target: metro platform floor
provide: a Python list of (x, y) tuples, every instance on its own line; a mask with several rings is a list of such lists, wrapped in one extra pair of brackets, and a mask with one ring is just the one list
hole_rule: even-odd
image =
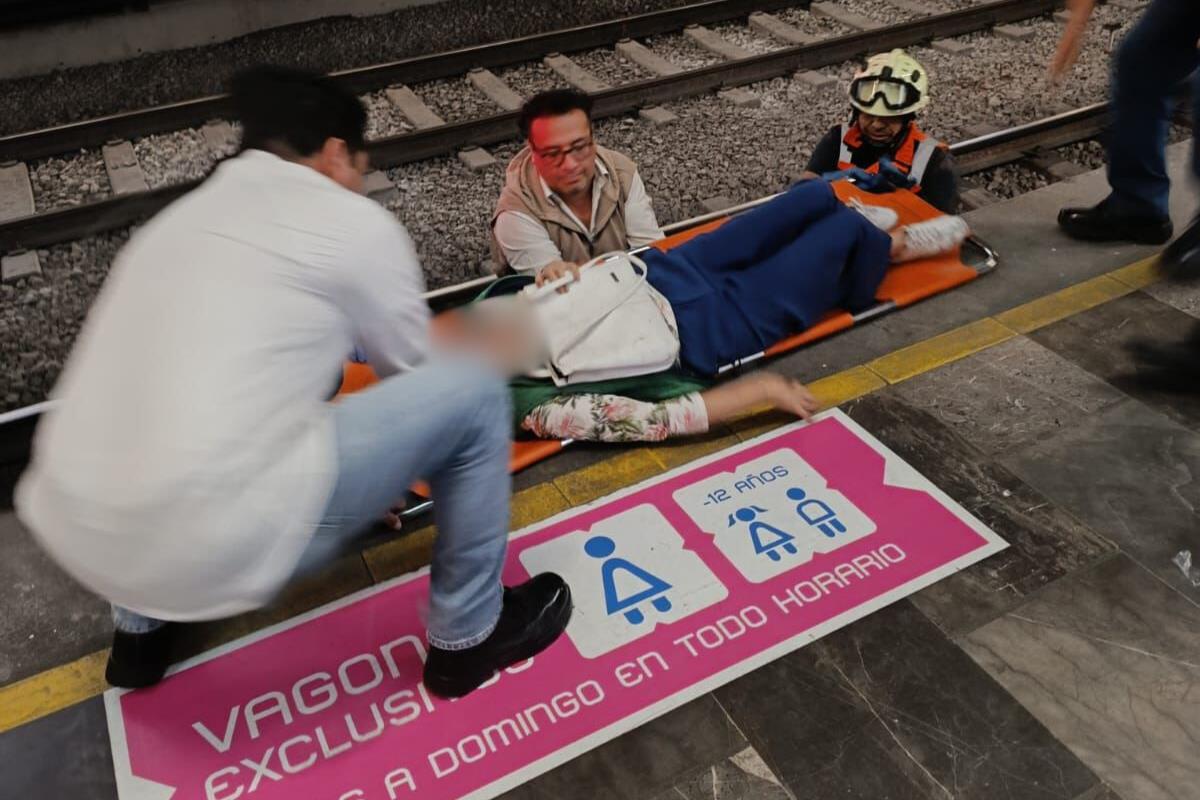
[[(991, 276), (776, 361), (773, 367), (800, 377), (1007, 540), (1011, 548), (664, 715), (506, 794), (511, 798), (767, 799), (1058, 798), (1065, 800), (1147, 800), (1195, 798), (1200, 771), (1200, 595), (1170, 562), (1180, 548), (1200, 552), (1200, 399), (1149, 391), (1128, 378), (1136, 370), (1123, 346), (1137, 337), (1177, 341), (1200, 319), (1200, 287), (1157, 284), (1145, 261), (1149, 247), (1080, 245), (1057, 234), (1053, 219), (1061, 205), (1093, 203), (1104, 194), (1103, 175), (1092, 173), (968, 215), (975, 230), (1001, 252), (1001, 267)], [(105, 605), (66, 579), (37, 549), (8, 510), (0, 521), (0, 798), (115, 798), (102, 698), (103, 649), (110, 634)], [(577, 447), (516, 477), (513, 527), (525, 525), (753, 436), (785, 420), (757, 417), (684, 444), (639, 448)], [(186, 651), (195, 653), (418, 566), (425, 561), (432, 532), (425, 528), (393, 541), (375, 542), (286, 594), (274, 608), (191, 630)], [(1177, 221), (1188, 220), (1195, 206), (1181, 177), (1190, 142), (1171, 148)]]

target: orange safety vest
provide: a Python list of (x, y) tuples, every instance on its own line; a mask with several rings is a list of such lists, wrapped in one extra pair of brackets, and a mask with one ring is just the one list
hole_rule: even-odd
[[(919, 191), (921, 182), (934, 152), (945, 145), (922, 131), (914, 124), (909, 123), (907, 135), (892, 157), (892, 161), (899, 170), (916, 181), (913, 191)], [(863, 133), (857, 123), (852, 125), (844, 123), (841, 127), (841, 147), (839, 157), (838, 170), (853, 168), (852, 157), (853, 152), (863, 145)], [(863, 169), (868, 173), (877, 174), (880, 169), (877, 162)]]

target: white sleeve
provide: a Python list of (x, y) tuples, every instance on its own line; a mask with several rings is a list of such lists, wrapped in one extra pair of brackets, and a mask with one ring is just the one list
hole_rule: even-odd
[(352, 288), (348, 294), (346, 311), (351, 317), (357, 347), (380, 378), (413, 369), (427, 358), (430, 350), (430, 309), (422, 296), (425, 287), (423, 273), (413, 244), (404, 227), (390, 217), (362, 237), (355, 248), (353, 263), (345, 265), (353, 274)]
[(542, 224), (525, 214), (513, 211), (505, 211), (498, 216), (493, 227), (493, 234), (509, 265), (518, 272), (535, 272), (551, 262), (562, 260), (562, 254), (558, 248), (551, 240), (548, 233)]
[(635, 173), (630, 188), (625, 210), (625, 221), (629, 245), (633, 249), (663, 238), (663, 233), (657, 221), (651, 201), (647, 194), (644, 183), (639, 173)]

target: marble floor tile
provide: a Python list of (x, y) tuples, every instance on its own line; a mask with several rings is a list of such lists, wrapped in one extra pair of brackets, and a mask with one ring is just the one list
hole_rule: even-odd
[(0, 735), (0, 797), (7, 800), (117, 800), (117, 795), (102, 697), (96, 697)]
[(1079, 796), (1074, 800), (1123, 800), (1112, 788), (1101, 784), (1094, 789)]
[(1065, 319), (1030, 334), (1031, 338), (1119, 389), (1187, 427), (1200, 430), (1200, 395), (1168, 392), (1143, 386), (1136, 380), (1138, 364), (1127, 348), (1130, 343), (1140, 340), (1159, 342), (1178, 342), (1189, 336), (1196, 324), (1195, 319), (1141, 292), (1137, 292)]
[(700, 771), (677, 784), (653, 800), (796, 800), (795, 796), (783, 785), (752, 747), (748, 748)]
[(896, 385), (894, 392), (909, 405), (928, 412), (938, 421), (988, 454), (995, 455), (1036, 441), (1074, 423), (1079, 418), (1119, 402), (1126, 396), (1107, 383), (1030, 339), (1018, 337), (957, 362), (923, 374)]
[(1200, 284), (1189, 282), (1174, 283), (1163, 281), (1145, 287), (1142, 291), (1159, 301), (1168, 305), (1193, 317), (1200, 318)]
[(1127, 800), (1194, 800), (1200, 792), (1200, 643), (1200, 610), (1124, 555), (1098, 567), (1059, 581), (1021, 608), (968, 635), (964, 649), (1010, 691), (1101, 778)]
[(577, 758), (503, 795), (503, 800), (562, 800), (566, 798), (585, 800), (643, 800), (669, 794), (679, 782), (701, 770), (743, 752), (748, 746), (748, 742), (713, 696), (707, 694)]
[(862, 399), (846, 407), (847, 413), (917, 470), (1009, 542), (1010, 547), (917, 593), (910, 599), (951, 636), (959, 636), (992, 619), (1052, 581), (1076, 569), (1111, 556), (1116, 547), (1052, 503), (928, 413), (903, 402), (894, 387)]
[(0, 685), (8, 684), (62, 663), (74, 660), (106, 646), (111, 636), (110, 610), (108, 604), (86, 590), (59, 568), (37, 544), (11, 512), (0, 514)]
[(1141, 564), (1194, 600), (1200, 600), (1200, 591), (1189, 585), (1170, 560), (1179, 549), (1200, 550), (1200, 532), (1196, 509), (1200, 507), (1200, 436), (1136, 401), (1128, 400), (1085, 418), (1055, 436), (1003, 456), (1000, 462), (1048, 499), (1112, 541)]
[(1059, 798), (1073, 800), (1100, 783), (1094, 774), (1008, 693), (908, 602), (903, 600), (716, 690), (715, 694), (767, 764), (799, 800), (838, 798), (872, 800), (993, 800)]

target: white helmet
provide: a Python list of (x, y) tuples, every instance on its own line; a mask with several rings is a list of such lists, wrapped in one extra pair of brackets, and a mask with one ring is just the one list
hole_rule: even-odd
[(895, 49), (887, 53), (878, 54), (868, 59), (866, 66), (856, 74), (850, 86), (850, 102), (856, 109), (875, 116), (888, 117), (912, 114), (928, 105), (928, 76), (923, 66), (901, 49)]

